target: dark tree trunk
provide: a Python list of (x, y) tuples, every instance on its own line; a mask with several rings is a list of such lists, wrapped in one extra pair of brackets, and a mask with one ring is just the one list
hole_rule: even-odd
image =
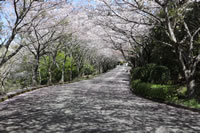
[(35, 65), (33, 69), (32, 82), (33, 87), (34, 86), (37, 85), (37, 77), (38, 73), (37, 75), (38, 70), (38, 66)]
[(38, 84), (38, 72), (39, 64), (39, 60), (37, 57), (36, 62), (33, 66), (32, 73), (32, 85), (34, 86)]
[(38, 74), (39, 78), (39, 84), (41, 85), (42, 80), (40, 68), (38, 68), (38, 72), (39, 76)]
[(186, 94), (188, 98), (191, 98), (195, 96), (195, 95), (196, 89), (195, 91), (196, 88), (195, 79), (193, 75), (189, 75), (189, 77), (187, 73), (185, 73), (185, 77), (187, 86), (187, 90)]
[(64, 83), (65, 81), (64, 82), (65, 78), (65, 66), (67, 58), (66, 54), (62, 65), (62, 73), (60, 83)]
[(69, 72), (69, 81), (72, 81), (72, 64), (71, 64)]
[(52, 68), (51, 70), (52, 66), (51, 63), (48, 69), (49, 78), (48, 81), (48, 85), (51, 85), (52, 83)]
[(4, 94), (5, 89), (4, 84), (4, 79), (2, 79), (1, 84), (1, 89)]

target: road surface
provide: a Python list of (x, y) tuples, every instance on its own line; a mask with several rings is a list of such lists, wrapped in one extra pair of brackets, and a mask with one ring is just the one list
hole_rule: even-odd
[(196, 133), (200, 132), (200, 114), (193, 112), (150, 101), (136, 96), (131, 93), (129, 86), (129, 73), (126, 71), (127, 67), (123, 66), (119, 66), (106, 74), (103, 74), (93, 79), (87, 80), (69, 84), (53, 86), (44, 88), (23, 94), (20, 95), (0, 103), (0, 133), (79, 133), (148, 133), (155, 132), (160, 133), (169, 131), (179, 133)]

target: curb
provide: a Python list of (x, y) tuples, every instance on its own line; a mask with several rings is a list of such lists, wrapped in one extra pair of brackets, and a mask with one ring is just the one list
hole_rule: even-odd
[(2, 102), (15, 96), (28, 92), (38, 89), (45, 87), (48, 87), (48, 85), (41, 85), (43, 86), (30, 87), (22, 89), (18, 89), (14, 91), (8, 93), (2, 96), (0, 96), (0, 102)]
[(75, 81), (66, 82), (62, 83), (58, 83), (49, 85), (41, 85), (33, 87), (29, 87), (21, 89), (18, 89), (7, 93), (7, 94), (0, 96), (0, 103), (6, 100), (14, 97), (21, 94), (35, 90), (42, 88), (47, 87), (58, 85), (73, 83), (78, 82), (83, 80), (87, 80), (97, 77), (95, 76), (99, 76), (100, 75), (95, 75), (93, 76), (88, 78), (73, 80)]

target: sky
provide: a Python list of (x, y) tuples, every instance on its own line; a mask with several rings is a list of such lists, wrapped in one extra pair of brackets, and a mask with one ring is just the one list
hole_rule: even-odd
[(80, 4), (78, 3), (87, 4), (87, 0), (73, 0), (73, 3)]
[[(73, 0), (73, 3), (80, 5), (84, 5), (88, 4), (88, 0)], [(95, 3), (93, 2), (95, 1), (91, 2), (89, 3)], [(92, 1), (93, 0), (91, 0), (91, 1)]]

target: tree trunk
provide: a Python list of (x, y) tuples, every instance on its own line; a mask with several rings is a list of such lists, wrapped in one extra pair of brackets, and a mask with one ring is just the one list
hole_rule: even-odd
[(2, 93), (4, 93), (5, 92), (4, 81), (2, 78), (1, 85)]
[(48, 85), (51, 85), (52, 83), (52, 73), (51, 66), (53, 65), (50, 65), (48, 69), (49, 78), (48, 81)]
[(70, 67), (69, 76), (69, 80), (72, 81), (72, 69), (73, 65), (72, 67), (73, 60), (72, 56), (73, 58), (72, 53), (70, 53), (70, 56), (69, 56), (71, 60)]
[[(187, 90), (186, 94), (188, 98), (191, 98), (195, 96), (196, 88), (194, 74), (195, 74), (197, 62), (195, 62), (194, 63), (193, 58), (189, 58), (194, 56), (185, 57), (185, 56), (180, 48), (178, 48), (179, 58), (180, 63), (181, 63), (184, 74), (184, 75), (186, 82), (187, 86)], [(187, 59), (189, 60), (184, 60)]]
[(102, 72), (102, 68), (100, 63), (99, 62), (98, 68), (99, 74)]
[(80, 61), (79, 63), (78, 61), (77, 66), (78, 77), (80, 77)]
[(37, 85), (37, 72), (38, 68), (39, 67), (35, 66), (34, 67), (32, 70), (32, 75), (33, 73), (32, 78), (32, 84), (33, 86)]
[(62, 73), (60, 83), (64, 83), (65, 75), (65, 66), (67, 57), (66, 54), (62, 65)]
[(39, 62), (38, 58), (37, 60), (33, 67), (32, 72), (32, 84), (33, 86), (37, 85), (38, 81), (37, 82), (38, 74)]
[(72, 81), (72, 64), (70, 67), (69, 76), (69, 80)]
[(193, 75), (190, 75), (188, 76), (187, 72), (184, 72), (187, 86), (187, 90), (186, 94), (188, 98), (190, 98), (194, 97), (196, 91), (195, 88), (196, 90), (195, 86), (196, 88), (195, 79)]
[(61, 78), (60, 83), (64, 83), (65, 74), (65, 70), (63, 68), (62, 70), (62, 74)]
[(52, 68), (55, 64), (56, 67), (56, 61), (57, 51), (52, 57), (52, 64), (50, 59), (49, 63), (50, 62), (49, 70), (48, 68), (49, 77), (48, 84), (51, 85), (52, 83), (52, 76), (53, 78), (52, 73)]
[(38, 68), (39, 80), (39, 84), (41, 85), (42, 80), (40, 68)]

